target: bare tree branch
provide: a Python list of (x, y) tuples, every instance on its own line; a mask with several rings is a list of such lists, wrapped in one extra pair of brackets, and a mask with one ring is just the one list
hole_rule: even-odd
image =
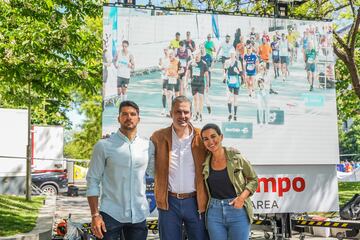
[(356, 20), (355, 15), (356, 15), (354, 7), (352, 0), (349, 0), (349, 4), (351, 7), (352, 12), (353, 14), (354, 20), (353, 24), (352, 24), (348, 34), (347, 43), (348, 47), (350, 45), (351, 37), (349, 36), (353, 36), (350, 34), (352, 33), (355, 26), (355, 18)]
[(334, 43), (333, 50), (334, 48), (334, 52), (339, 59), (343, 61), (346, 65), (348, 64), (348, 60), (346, 56), (346, 54), (343, 50), (339, 49)]
[(335, 30), (333, 32), (334, 39), (335, 38), (339, 44), (343, 49), (347, 54), (349, 50), (349, 49), (347, 45), (345, 43), (343, 39), (337, 34)]
[(348, 68), (352, 84), (355, 93), (360, 99), (360, 86), (359, 75), (358, 70), (356, 66), (355, 61), (354, 59), (349, 59), (347, 54), (342, 50), (336, 47), (336, 45), (334, 45), (334, 53), (338, 56), (340, 60), (342, 60), (347, 67)]
[(351, 38), (351, 34), (353, 31), (355, 24), (355, 22), (353, 22), (348, 33), (347, 38), (347, 46), (351, 45), (350, 44)]
[(356, 14), (355, 9), (353, 3), (353, 1), (351, 0), (349, 0), (349, 4), (351, 7), (352, 12), (355, 17)]

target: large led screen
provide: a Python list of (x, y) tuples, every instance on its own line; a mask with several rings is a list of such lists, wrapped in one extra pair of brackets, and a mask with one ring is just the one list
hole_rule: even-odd
[(118, 129), (117, 115), (120, 102), (127, 99), (136, 102), (140, 107), (141, 121), (138, 126), (139, 134), (144, 137), (150, 137), (153, 131), (170, 125), (172, 120), (169, 113), (172, 97), (183, 94), (192, 100), (192, 124), (200, 128), (207, 123), (215, 123), (221, 126), (224, 136), (224, 145), (237, 148), (255, 165), (275, 165), (334, 164), (338, 162), (338, 139), (333, 49), (331, 23), (327, 22), (190, 13), (113, 7), (104, 7), (103, 70), (103, 134), (114, 132)]

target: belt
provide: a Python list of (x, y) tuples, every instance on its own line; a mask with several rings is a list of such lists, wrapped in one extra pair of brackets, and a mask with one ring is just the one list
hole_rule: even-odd
[(186, 193), (175, 193), (168, 191), (170, 192), (168, 192), (170, 196), (176, 197), (178, 199), (184, 199), (191, 198), (196, 196), (196, 192)]

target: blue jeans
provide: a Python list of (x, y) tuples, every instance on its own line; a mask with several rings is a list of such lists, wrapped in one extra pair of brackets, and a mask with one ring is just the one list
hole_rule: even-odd
[(161, 240), (183, 240), (183, 230), (182, 226), (184, 222), (184, 224), (188, 239), (191, 240), (209, 240), (208, 235), (205, 226), (204, 213), (200, 214), (197, 211), (197, 203), (195, 197), (184, 199), (178, 199), (170, 195), (168, 198), (169, 210), (158, 209), (159, 215), (158, 219), (159, 221), (159, 234)]
[(146, 220), (143, 221), (139, 223), (122, 223), (116, 220), (107, 214), (103, 212), (100, 212), (103, 218), (107, 232), (102, 234), (104, 234), (104, 240), (116, 240), (123, 239), (122, 235), (122, 233), (125, 238), (125, 240), (146, 240), (148, 232), (148, 230), (146, 224)]
[(243, 206), (243, 208), (238, 209), (228, 204), (234, 199), (228, 199), (220, 200), (211, 198), (210, 200), (209, 207), (207, 213), (207, 226), (209, 234), (211, 240), (218, 240), (222, 239), (226, 240), (249, 240), (250, 224), (249, 219), (246, 211)]

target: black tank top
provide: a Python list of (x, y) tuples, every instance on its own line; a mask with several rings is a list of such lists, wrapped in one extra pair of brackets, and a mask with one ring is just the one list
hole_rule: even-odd
[(227, 168), (226, 168), (222, 170), (213, 170), (210, 164), (210, 173), (208, 178), (207, 181), (209, 188), (211, 197), (217, 199), (226, 199), (233, 198), (237, 197), (235, 189), (231, 182), (227, 172)]
[[(238, 67), (238, 62), (239, 61), (235, 60), (234, 64), (227, 69), (227, 72), (229, 76), (239, 75), (240, 72), (240, 70)], [(236, 68), (239, 72), (239, 73), (236, 73), (235, 70)]]

